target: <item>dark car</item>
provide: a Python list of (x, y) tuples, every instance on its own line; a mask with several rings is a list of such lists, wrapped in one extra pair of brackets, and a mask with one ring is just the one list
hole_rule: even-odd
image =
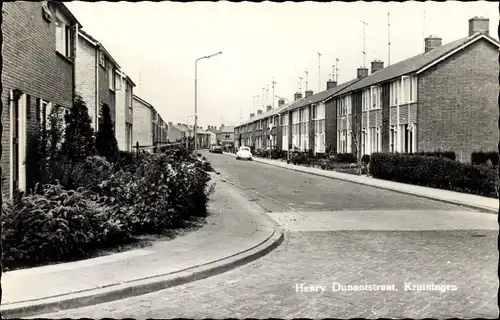
[(223, 152), (222, 147), (220, 146), (213, 146), (212, 151), (212, 153), (218, 153), (222, 154)]

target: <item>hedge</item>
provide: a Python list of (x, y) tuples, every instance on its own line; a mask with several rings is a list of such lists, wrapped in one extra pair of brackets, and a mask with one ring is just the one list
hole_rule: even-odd
[(483, 164), (487, 164), (489, 160), (493, 166), (498, 166), (499, 160), (499, 154), (497, 151), (493, 151), (485, 152), (480, 151), (478, 152), (473, 152), (471, 155), (471, 163), (474, 164), (478, 165)]
[(433, 152), (419, 152), (411, 154), (412, 155), (422, 156), (433, 157), (441, 157), (446, 158), (452, 160), (456, 160), (456, 156), (455, 152), (451, 151), (435, 151)]
[(479, 195), (489, 197), (497, 198), (498, 179), (496, 169), (481, 165), (476, 165), (454, 161), (444, 157), (431, 157), (422, 155), (392, 154), (376, 153), (371, 155), (370, 167), (369, 169), (372, 176), (376, 178), (442, 189)]

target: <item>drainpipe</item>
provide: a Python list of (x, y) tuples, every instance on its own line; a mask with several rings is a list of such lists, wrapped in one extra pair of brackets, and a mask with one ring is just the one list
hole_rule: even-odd
[(96, 61), (95, 66), (95, 90), (96, 94), (95, 99), (94, 122), (94, 127), (96, 132), (98, 129), (98, 118), (99, 98), (99, 76), (98, 78), (99, 70), (99, 46), (96, 46), (96, 53), (95, 57)]
[(73, 83), (72, 88), (72, 100), (73, 104), (74, 102), (76, 91), (76, 61), (78, 53), (77, 47), (78, 49), (79, 30), (79, 26), (77, 22), (74, 27), (75, 27), (75, 35), (74, 40), (73, 53), (72, 80)]

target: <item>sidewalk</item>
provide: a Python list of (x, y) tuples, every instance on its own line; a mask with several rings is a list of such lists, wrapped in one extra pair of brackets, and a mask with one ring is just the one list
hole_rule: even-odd
[[(499, 201), (498, 199), (463, 193), (440, 189), (421, 186), (402, 183), (379, 179), (367, 176), (359, 176), (351, 174), (332, 171), (298, 165), (288, 164), (284, 161), (259, 158), (254, 157), (253, 161), (301, 172), (308, 173), (316, 175), (360, 184), (417, 196), (462, 206), (485, 212), (497, 214), (499, 209)], [(236, 154), (224, 153), (230, 155), (235, 157)]]
[(2, 276), (3, 296), (1, 310), (4, 318), (23, 317), (90, 305), (146, 293), (204, 278), (223, 272), (258, 258), (264, 255), (279, 245), (283, 238), (282, 232), (258, 205), (247, 200), (233, 187), (215, 178), (216, 190), (210, 202), (207, 224), (195, 232), (167, 241), (155, 242), (153, 246), (81, 261), (7, 272)]

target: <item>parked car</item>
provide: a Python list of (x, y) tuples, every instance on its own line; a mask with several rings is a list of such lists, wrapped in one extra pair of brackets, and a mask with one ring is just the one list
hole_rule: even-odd
[(238, 160), (242, 159), (247, 160), (252, 160), (252, 154), (250, 148), (245, 146), (241, 146), (236, 154), (236, 159)]
[(213, 146), (213, 147), (211, 152), (214, 153), (218, 153), (222, 154), (223, 152), (222, 147), (218, 145), (217, 145)]

